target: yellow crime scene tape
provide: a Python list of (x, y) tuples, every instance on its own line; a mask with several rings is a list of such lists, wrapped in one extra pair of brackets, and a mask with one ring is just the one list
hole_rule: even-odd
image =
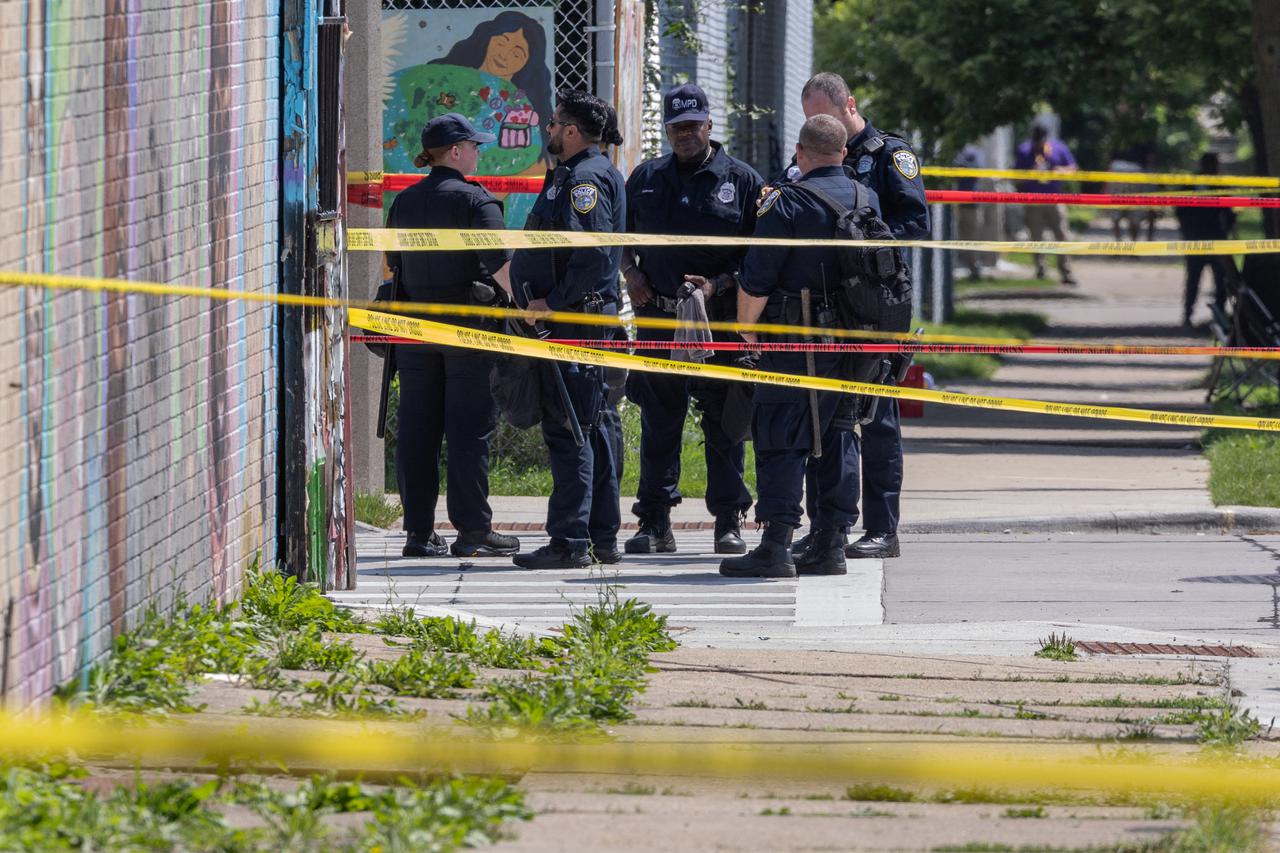
[(1242, 255), (1280, 252), (1280, 240), (1140, 241), (985, 241), (944, 240), (875, 240), (857, 241), (821, 239), (615, 233), (597, 232), (441, 229), (351, 229), (346, 232), (346, 248), (351, 251), (374, 251), (393, 252), (516, 249), (589, 248), (607, 246), (750, 246), (809, 247), (840, 245), (885, 246), (1007, 253), (1024, 252), (1043, 254), (1149, 257), (1198, 255)]
[(0, 726), (0, 753), (42, 760), (69, 752), (80, 762), (126, 759), (217, 766), (236, 773), (267, 767), (304, 773), (323, 768), (371, 773), (416, 771), (516, 776), (531, 772), (763, 779), (776, 778), (849, 782), (864, 779), (1021, 790), (1151, 792), (1238, 798), (1269, 798), (1280, 794), (1280, 770), (1273, 763), (1234, 758), (1134, 750), (1124, 755), (1106, 756), (1093, 747), (1048, 745), (996, 747), (965, 744), (939, 744), (922, 747), (868, 743), (751, 743), (559, 742), (531, 737), (508, 740), (469, 739), (461, 732), (355, 722), (339, 723), (292, 720), (286, 725), (260, 720), (250, 722), (135, 724), (85, 716), (69, 718), (9, 715)]
[(1060, 172), (1031, 170), (932, 166), (924, 166), (920, 172), (927, 177), (1007, 179), (1037, 181), (1111, 182), (1133, 184), (1177, 185), (1194, 185), (1226, 187), (1280, 188), (1280, 177), (1263, 176), (1208, 175), (1189, 173), (1136, 173), (1109, 171), (1088, 171)]
[[(1063, 173), (1028, 170), (935, 166), (924, 166), (920, 172), (926, 177), (949, 178), (974, 178), (1048, 181), (1053, 180), (1087, 182), (1109, 182), (1160, 185), (1195, 185), (1225, 187), (1250, 187), (1264, 189), (1280, 189), (1280, 177), (1266, 176), (1207, 175), (1191, 173), (1136, 173), (1109, 171), (1080, 171)], [(347, 173), (347, 182), (355, 184), (377, 184), (383, 182), (385, 173), (380, 171), (353, 171)]]
[(993, 397), (925, 389), (877, 385), (840, 379), (775, 373), (713, 364), (700, 364), (590, 349), (452, 326), (415, 318), (351, 308), (348, 313), (350, 325), (375, 332), (430, 343), (499, 353), (635, 370), (770, 384), (793, 388), (871, 395), (978, 408), (1158, 424), (1280, 432), (1280, 419), (1183, 413)]
[[(205, 298), (220, 301), (243, 301), (289, 307), (335, 309), (361, 308), (401, 314), (498, 319), (524, 319), (530, 313), (523, 309), (459, 304), (341, 299), (300, 294), (262, 293), (196, 286), (118, 279), (0, 271), (0, 286), (41, 288), (45, 289), (174, 297)], [(944, 334), (927, 334), (918, 338), (912, 334), (849, 329), (832, 329), (768, 323), (742, 323), (727, 321), (710, 321), (705, 325), (713, 331), (754, 332), (775, 335), (830, 337), (846, 339), (883, 340), (1005, 346), (1021, 344), (1022, 339)], [(625, 320), (613, 315), (592, 314), (564, 311), (537, 312), (537, 319), (584, 325), (620, 328), (626, 325), (661, 330), (676, 330), (691, 325), (673, 318), (636, 316)]]

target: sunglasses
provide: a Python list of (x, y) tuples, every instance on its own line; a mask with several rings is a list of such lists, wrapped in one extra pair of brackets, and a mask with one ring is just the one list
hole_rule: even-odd
[(546, 129), (549, 131), (558, 126), (573, 126), (577, 127), (580, 126), (573, 122), (568, 122), (559, 120), (553, 118), (546, 123)]

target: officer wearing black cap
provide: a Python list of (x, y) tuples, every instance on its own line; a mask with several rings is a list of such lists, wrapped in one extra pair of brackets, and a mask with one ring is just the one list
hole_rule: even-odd
[[(766, 526), (760, 545), (745, 556), (725, 559), (719, 573), (732, 577), (792, 577), (798, 574), (844, 574), (845, 556), (837, 531), (853, 523), (858, 508), (857, 443), (853, 433), (853, 395), (823, 392), (812, 399), (809, 391), (762, 383), (754, 391), (752, 433), (755, 450), (758, 493), (755, 517)], [(752, 245), (743, 261), (739, 284), (738, 313), (740, 322), (835, 327), (838, 322), (837, 298), (843, 275), (837, 250), (827, 247), (783, 247)], [(846, 138), (840, 122), (821, 114), (804, 122), (796, 149), (798, 180), (771, 189), (760, 202), (756, 237), (833, 239), (837, 233), (837, 216), (813, 190), (845, 208), (855, 207), (855, 187), (842, 168)], [(806, 462), (815, 453), (815, 525), (833, 533), (794, 559), (791, 550), (793, 532), (800, 524)], [(773, 372), (799, 374), (808, 372), (805, 353), (764, 351), (759, 369)], [(839, 377), (841, 354), (814, 353), (813, 375)], [(880, 213), (874, 192), (865, 192), (862, 205)], [(751, 343), (757, 339), (753, 333), (742, 334)]]
[[(488, 492), (489, 441), (496, 426), (496, 405), (489, 386), (493, 359), (483, 352), (431, 345), (401, 345), (395, 355), (400, 382), (397, 434), (396, 469), (407, 537), (403, 552), (406, 557), (445, 556), (444, 540), (434, 530), (442, 439), (448, 443), (447, 514), (458, 534), (450, 550), (459, 557), (511, 555), (519, 551), (519, 540), (492, 531)], [(484, 188), (463, 178), (476, 170), (479, 146), (496, 140), (492, 135), (479, 133), (462, 114), (450, 113), (431, 120), (422, 131), (422, 151), (413, 162), (420, 168), (431, 166), (430, 175), (398, 195), (387, 216), (388, 228), (458, 228), (502, 230), (504, 225), (502, 204)], [(464, 304), (491, 300), (505, 282), (509, 251), (388, 252), (386, 261), (400, 283), (397, 297), (410, 301)], [(452, 321), (466, 325), (464, 317)]]
[[(553, 488), (548, 505), (549, 544), (513, 559), (518, 566), (531, 569), (564, 569), (620, 560), (616, 539), (620, 525), (616, 432), (610, 428), (605, 414), (607, 389), (603, 367), (557, 361), (570, 414), (557, 399), (541, 425), (551, 460)], [(600, 149), (600, 143), (622, 144), (615, 113), (603, 100), (581, 91), (560, 91), (553, 117), (548, 123), (548, 152), (558, 159), (533, 207), (525, 229), (594, 232), (623, 232), (627, 206), (622, 176)], [(518, 302), (534, 311), (548, 310), (617, 315), (620, 247), (520, 250), (513, 257), (511, 281)], [(548, 331), (553, 338), (612, 338), (617, 327), (551, 323)], [(576, 419), (579, 430), (569, 429), (565, 415)]]
[[(639, 483), (634, 511), (639, 518), (639, 533), (625, 544), (627, 553), (675, 552), (677, 547), (670, 527), (670, 508), (682, 502), (679, 484), (683, 431), (691, 394), (699, 404), (707, 469), (706, 507), (716, 519), (715, 552), (741, 554), (747, 549), (740, 535), (741, 522), (753, 500), (744, 483), (745, 435), (728, 435), (721, 422), (730, 383), (632, 371), (627, 382), (627, 395), (640, 408), (642, 420)], [(665, 126), (672, 153), (640, 164), (627, 181), (628, 232), (749, 237), (755, 227), (755, 201), (763, 181), (752, 167), (730, 156), (712, 136), (707, 95), (693, 84), (677, 87), (663, 96)], [(702, 290), (711, 320), (732, 320), (736, 315), (736, 290), (734, 274), (745, 250), (737, 246), (624, 247), (622, 269), (632, 305), (640, 317), (672, 317), (695, 286)], [(673, 331), (638, 327), (638, 339), (671, 341)], [(736, 340), (736, 335), (715, 333), (715, 339)], [(711, 360), (732, 363), (729, 354)]]
[[(849, 137), (844, 165), (851, 170), (855, 179), (878, 195), (886, 223), (897, 239), (927, 239), (930, 234), (930, 219), (918, 158), (908, 142), (898, 136), (878, 130), (858, 112), (856, 102), (843, 78), (828, 71), (813, 76), (802, 89), (802, 107), (807, 118), (824, 113), (840, 121)], [(863, 537), (846, 546), (847, 556), (857, 558), (898, 557), (901, 551), (896, 533), (900, 515), (900, 496), (903, 478), (903, 457), (898, 401), (881, 397), (872, 421), (861, 426), (862, 502)]]

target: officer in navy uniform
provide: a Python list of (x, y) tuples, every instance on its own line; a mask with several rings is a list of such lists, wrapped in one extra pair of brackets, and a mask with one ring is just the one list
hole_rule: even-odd
[[(766, 527), (760, 545), (745, 556), (723, 560), (719, 573), (732, 577), (792, 577), (799, 574), (842, 574), (847, 570), (841, 530), (856, 520), (858, 490), (858, 444), (853, 432), (854, 396), (820, 391), (813, 406), (809, 391), (762, 383), (755, 390), (752, 425), (758, 488), (756, 516)], [(844, 276), (835, 248), (752, 246), (744, 257), (739, 282), (739, 321), (832, 327), (837, 326), (836, 290)], [(798, 180), (770, 189), (759, 206), (756, 237), (834, 239), (838, 220), (830, 208), (806, 188), (812, 187), (847, 208), (855, 205), (855, 185), (842, 169), (846, 138), (843, 126), (831, 116), (817, 115), (804, 122), (796, 149)], [(809, 548), (792, 559), (792, 534), (801, 522), (801, 500), (806, 478), (806, 460), (814, 453), (815, 431), (822, 441), (812, 480), (815, 504), (811, 522), (828, 534), (814, 537)], [(763, 352), (759, 369), (778, 373), (807, 373), (805, 353), (769, 351)], [(814, 353), (814, 376), (838, 377), (842, 359), (839, 353)], [(874, 192), (865, 192), (865, 204), (880, 213)], [(743, 338), (754, 344), (756, 335), (744, 332)]]
[[(681, 376), (632, 371), (627, 382), (627, 396), (640, 407), (642, 421), (639, 484), (634, 512), (639, 518), (639, 532), (625, 544), (627, 553), (669, 553), (677, 550), (670, 522), (670, 509), (682, 501), (679, 485), (683, 432), (691, 394), (700, 407), (707, 471), (706, 507), (715, 518), (715, 552), (737, 554), (746, 552), (740, 525), (753, 500), (744, 482), (745, 436), (729, 436), (721, 424), (730, 383), (716, 380), (692, 380)], [(627, 180), (628, 233), (750, 236), (755, 224), (755, 202), (763, 182), (756, 170), (729, 155), (718, 142), (712, 140), (708, 98), (700, 87), (690, 84), (675, 88), (663, 96), (666, 132), (673, 153), (641, 163)], [(731, 321), (736, 315), (735, 271), (746, 249), (726, 246), (624, 247), (622, 269), (631, 302), (638, 316), (671, 318), (696, 286), (705, 296), (709, 319)], [(673, 330), (637, 328), (639, 340), (673, 340)], [(734, 363), (732, 352), (712, 357), (713, 362)], [(716, 340), (737, 340), (733, 333), (712, 333)]]
[[(395, 352), (400, 384), (397, 430), (396, 468), (407, 539), (402, 553), (407, 557), (445, 556), (445, 543), (433, 528), (439, 491), (441, 442), (448, 441), (447, 506), (449, 519), (459, 533), (450, 550), (458, 557), (513, 555), (520, 549), (517, 538), (493, 533), (488, 498), (489, 442), (498, 420), (489, 380), (494, 358), (483, 352), (430, 345), (401, 345)], [(478, 132), (465, 117), (452, 112), (429, 121), (421, 135), (423, 151), (414, 161), (419, 168), (432, 167), (427, 178), (398, 194), (387, 216), (388, 228), (461, 228), (502, 230), (504, 226), (502, 204), (482, 187), (463, 178), (476, 170), (479, 145), (494, 142), (495, 136)], [(505, 281), (510, 253), (503, 250), (387, 253), (388, 266), (398, 275), (401, 290), (397, 298), (420, 302), (469, 304), (476, 301), (476, 290), (491, 297)], [(469, 325), (464, 317), (452, 322)]]
[[(849, 136), (844, 164), (853, 171), (854, 178), (879, 196), (884, 221), (898, 239), (929, 239), (930, 219), (919, 162), (909, 143), (897, 136), (876, 129), (861, 115), (845, 81), (837, 74), (823, 71), (807, 81), (802, 91), (802, 107), (807, 118), (824, 113), (839, 120)], [(845, 548), (851, 558), (876, 558), (897, 557), (901, 553), (897, 534), (903, 473), (903, 458), (898, 401), (881, 397), (872, 421), (861, 426), (862, 502), (863, 536)]]
[[(543, 418), (542, 431), (550, 453), (553, 487), (548, 506), (547, 529), (551, 543), (530, 553), (517, 555), (513, 562), (527, 569), (564, 569), (619, 561), (617, 538), (620, 522), (616, 438), (605, 413), (607, 389), (604, 367), (558, 361), (548, 369), (560, 372), (583, 442), (553, 410)], [(599, 143), (622, 144), (615, 114), (603, 100), (581, 91), (560, 91), (554, 116), (548, 123), (548, 152), (558, 159), (533, 207), (525, 229), (594, 232), (622, 232), (625, 227), (626, 205), (623, 177), (600, 150)], [(617, 315), (620, 247), (589, 248), (518, 250), (513, 258), (511, 276), (513, 291), (521, 305), (535, 311), (549, 310)], [(550, 337), (564, 339), (612, 339), (616, 327), (550, 323)], [(543, 396), (557, 396), (556, 383), (545, 382)], [(552, 409), (562, 407), (559, 399), (551, 400)]]

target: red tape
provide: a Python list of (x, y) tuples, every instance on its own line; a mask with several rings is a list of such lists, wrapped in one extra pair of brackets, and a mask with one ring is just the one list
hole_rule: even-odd
[[(1280, 208), (1280, 198), (1232, 196), (1147, 195), (1088, 193), (1041, 193), (930, 190), (925, 193), (929, 202), (949, 204), (987, 204), (1062, 205), (1126, 208), (1193, 207), (1216, 208)], [(408, 173), (385, 174), (382, 183), (355, 183), (348, 186), (348, 203), (372, 207), (382, 207), (382, 192), (399, 192), (422, 180), (423, 175)], [(539, 193), (544, 182), (543, 178), (524, 176), (475, 176), (470, 179), (496, 193)]]
[[(558, 339), (548, 339), (547, 343), (600, 349), (750, 351), (888, 353), (1031, 355), (1186, 355), (1249, 358), (1280, 358), (1280, 347), (1158, 346), (1113, 344), (1093, 346), (1060, 344), (989, 345), (969, 344), (880, 343), (761, 342), (757, 344), (717, 341), (702, 343), (696, 342)], [(351, 334), (349, 339), (354, 342), (389, 344), (421, 344), (419, 341), (380, 335)]]

